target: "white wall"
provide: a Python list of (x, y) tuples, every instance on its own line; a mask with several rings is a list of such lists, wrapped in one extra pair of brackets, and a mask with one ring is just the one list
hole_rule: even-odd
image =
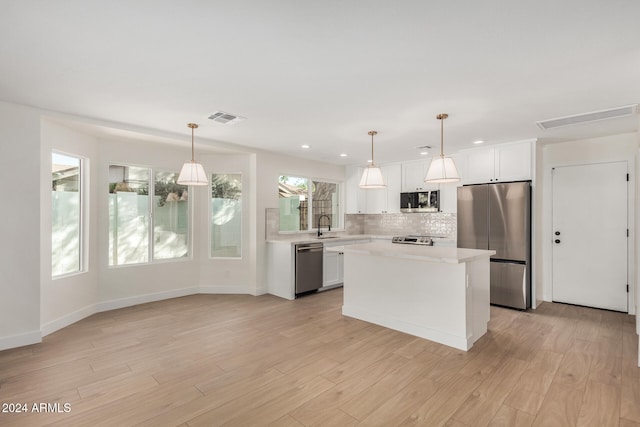
[[(41, 224), (40, 245), (41, 267), (40, 272), (41, 292), (40, 305), (42, 336), (46, 335), (96, 312), (98, 284), (98, 214), (97, 203), (100, 193), (97, 180), (98, 162), (97, 138), (76, 131), (45, 118), (41, 123), (42, 128), (41, 153), (41, 189), (40, 212)], [(84, 158), (83, 171), (86, 186), (82, 189), (84, 200), (83, 218), (84, 272), (62, 277), (52, 280), (51, 273), (51, 157), (52, 150), (82, 157)]]
[(542, 209), (535, 213), (542, 216), (536, 219), (541, 226), (540, 231), (542, 257), (541, 274), (537, 276), (542, 278), (543, 299), (550, 302), (552, 298), (552, 239), (546, 236), (552, 236), (552, 167), (615, 161), (627, 161), (630, 175), (629, 190), (629, 219), (630, 235), (628, 260), (629, 270), (628, 275), (630, 283), (629, 305), (630, 315), (635, 313), (635, 268), (635, 185), (636, 178), (635, 159), (638, 148), (638, 135), (634, 133), (629, 133), (597, 138), (545, 145), (543, 149), (542, 162), (542, 176), (538, 176), (538, 184), (542, 193)]
[[(210, 258), (210, 209), (207, 209), (206, 214), (197, 216), (198, 251), (200, 264), (200, 276), (199, 284), (201, 293), (237, 293), (256, 294), (255, 267), (255, 236), (254, 227), (251, 221), (252, 214), (255, 210), (255, 200), (252, 196), (255, 179), (253, 178), (252, 169), (251, 155), (244, 154), (236, 155), (218, 155), (206, 154), (198, 156), (198, 160), (202, 162), (208, 175), (215, 173), (242, 173), (242, 258)], [(209, 206), (210, 194), (207, 191), (205, 199), (201, 201)]]
[(4, 207), (0, 221), (0, 234), (2, 241), (0, 245), (0, 350), (32, 343), (40, 341), (40, 211), (40, 116), (38, 111), (31, 108), (0, 102), (0, 181), (3, 185), (2, 198)]

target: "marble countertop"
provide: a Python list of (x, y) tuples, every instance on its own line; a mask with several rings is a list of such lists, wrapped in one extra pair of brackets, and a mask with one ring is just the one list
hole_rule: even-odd
[(393, 257), (421, 261), (459, 264), (489, 257), (495, 254), (495, 251), (439, 246), (429, 246), (405, 244), (395, 244), (390, 242), (374, 242), (341, 246), (335, 246), (325, 249), (331, 251), (376, 256)]

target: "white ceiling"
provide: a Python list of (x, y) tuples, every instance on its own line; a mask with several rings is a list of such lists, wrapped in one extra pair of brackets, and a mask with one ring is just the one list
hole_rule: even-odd
[[(534, 123), (539, 120), (640, 103), (640, 0), (496, 0), (474, 1), (287, 0), (211, 1), (200, 0), (74, 1), (0, 0), (0, 100), (180, 135), (190, 142), (188, 122), (200, 123), (195, 138), (215, 147), (214, 141), (249, 146), (338, 164), (365, 163), (370, 156), (369, 130), (376, 129), (376, 163), (420, 158), (415, 146), (432, 145), (436, 155), (440, 137), (438, 113), (450, 114), (444, 124), (445, 152), (473, 147), (472, 140), (483, 139), (489, 144), (532, 138), (555, 141), (634, 131), (638, 129), (637, 116), (542, 132)], [(233, 127), (211, 122), (206, 116), (219, 110), (248, 117)], [(300, 149), (301, 144), (312, 145), (308, 151)]]

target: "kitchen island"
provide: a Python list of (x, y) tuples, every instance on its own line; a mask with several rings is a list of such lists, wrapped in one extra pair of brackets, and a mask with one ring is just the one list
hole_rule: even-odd
[(394, 244), (390, 242), (374, 242), (326, 249), (344, 253), (344, 300), (342, 310), (343, 315), (366, 321), (466, 351), (486, 332), (489, 319), (489, 258), (495, 251), (412, 245)]

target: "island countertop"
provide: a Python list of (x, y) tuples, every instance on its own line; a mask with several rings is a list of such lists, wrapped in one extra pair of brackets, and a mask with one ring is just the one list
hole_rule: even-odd
[(495, 251), (449, 247), (403, 244), (396, 244), (389, 242), (369, 242), (371, 243), (355, 244), (342, 246), (326, 247), (327, 251), (359, 254), (407, 259), (419, 261), (458, 264), (489, 257), (495, 254)]

